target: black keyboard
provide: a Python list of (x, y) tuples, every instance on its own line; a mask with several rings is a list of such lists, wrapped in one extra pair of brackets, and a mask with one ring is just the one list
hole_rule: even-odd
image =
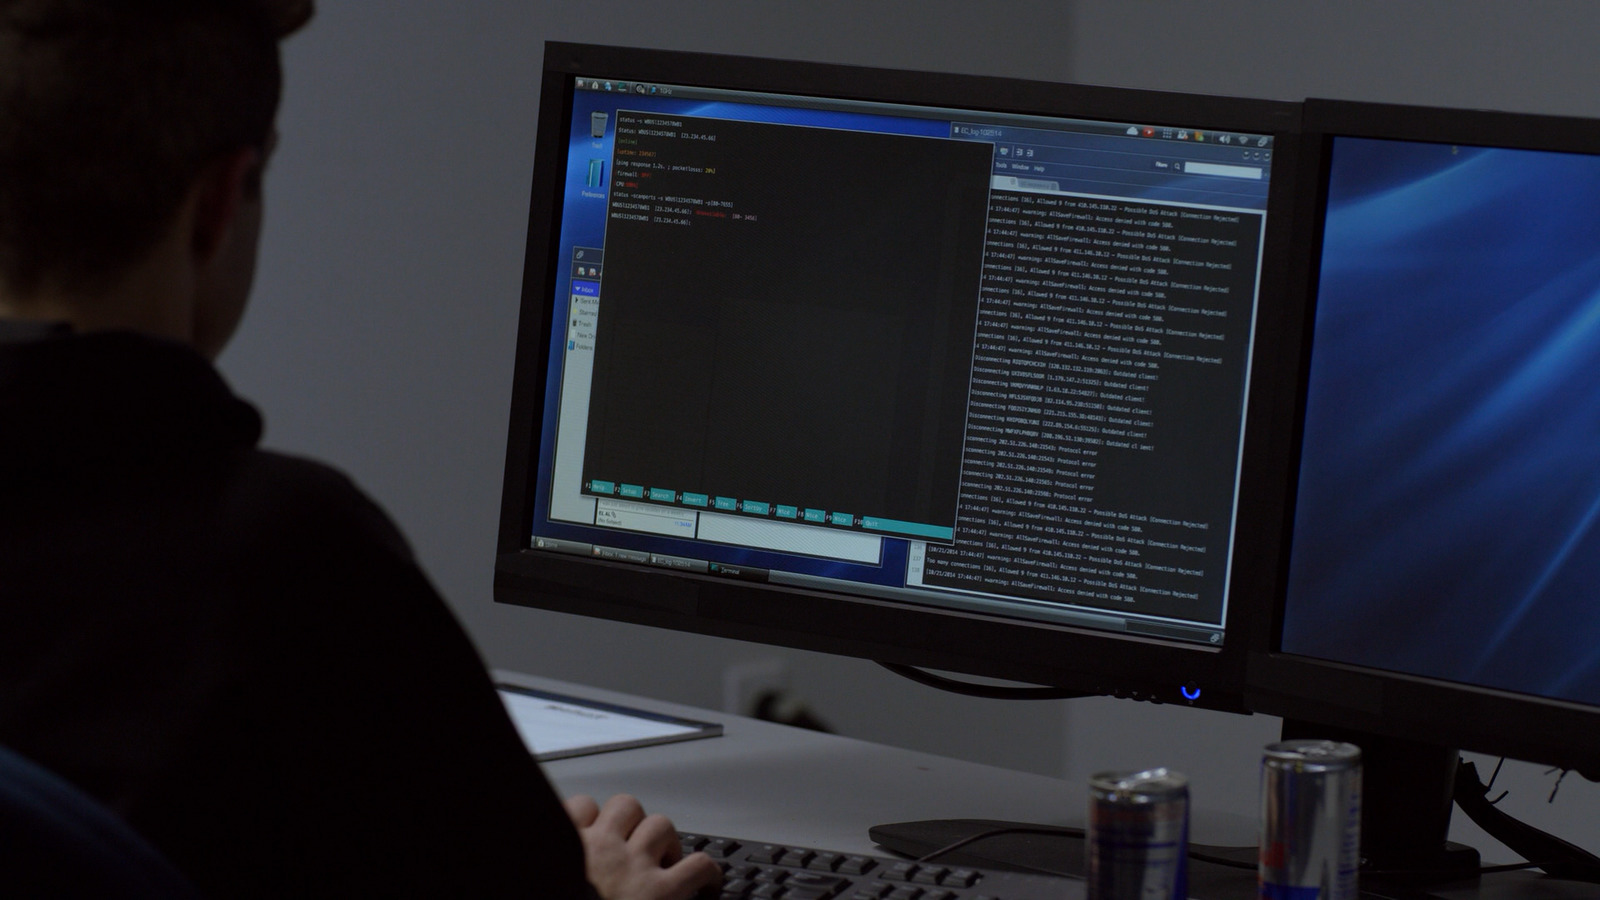
[(700, 896), (720, 900), (948, 900), (1074, 900), (1085, 896), (1084, 882), (1075, 879), (845, 853), (685, 833), (679, 835), (685, 853), (704, 851), (718, 861), (725, 875), (720, 890), (708, 891)]

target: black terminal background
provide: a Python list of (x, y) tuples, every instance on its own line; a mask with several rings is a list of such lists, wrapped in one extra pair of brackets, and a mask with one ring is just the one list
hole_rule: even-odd
[[(927, 583), (1221, 625), (1224, 611), (1262, 218), (1252, 213), (1189, 210), (1138, 202), (995, 194), (1006, 225), (997, 239), (979, 320), (978, 391), (972, 421), (1013, 458), (991, 458), (989, 467), (969, 466), (963, 486), (969, 492), (954, 545), (929, 548)], [(1106, 399), (1105, 408), (1134, 407), (1132, 426), (1095, 422), (1061, 403), (1060, 387), (1080, 389), (1087, 383), (1090, 400)], [(1047, 212), (1092, 209), (1101, 220), (1052, 226)], [(1003, 401), (991, 400), (1006, 369), (1034, 377), (1011, 380)], [(1205, 547), (1204, 554), (1160, 548), (1157, 543)], [(1008, 250), (1043, 261), (1023, 263), (1000, 258)], [(1137, 385), (1145, 392), (1131, 398), (1112, 385)], [(1158, 524), (1157, 519), (1198, 523), (1203, 529)], [(1163, 568), (1201, 570), (1204, 577), (1167, 573)], [(1052, 471), (1045, 476), (1021, 471), (1032, 464)], [(1091, 463), (1094, 469), (1075, 473), (1075, 458)], [(1065, 323), (1048, 332), (1039, 329), (1051, 319)], [(1010, 408), (1004, 418), (994, 407), (997, 402)], [(1047, 243), (1050, 235), (1076, 242)]]
[(583, 478), (596, 479), (954, 527), (993, 151), (986, 143), (620, 111)]

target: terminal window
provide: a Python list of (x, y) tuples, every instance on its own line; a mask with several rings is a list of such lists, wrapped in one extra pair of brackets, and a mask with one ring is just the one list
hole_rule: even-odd
[(549, 452), (540, 537), (577, 541), (607, 558), (649, 560), (904, 601), (1218, 643), (1222, 635), (1271, 157), (1270, 137), (1116, 123), (985, 114), (669, 87), (644, 97), (578, 90), (573, 112), (558, 312), (552, 395), (561, 434)]
[(829, 514), (918, 528), (925, 537), (953, 536), (989, 184), (990, 146), (974, 142), (834, 129), (619, 111), (605, 241), (606, 260), (583, 469), (586, 484), (615, 489), (624, 482), (714, 504), (717, 498)]

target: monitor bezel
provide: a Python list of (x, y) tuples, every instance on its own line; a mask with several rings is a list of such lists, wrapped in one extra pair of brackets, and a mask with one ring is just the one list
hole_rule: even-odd
[[(1253, 477), (1261, 447), (1271, 444), (1272, 423), (1254, 416), (1256, 384), (1273, 380), (1282, 319), (1294, 160), (1300, 104), (790, 61), (552, 42), (546, 44), (506, 463), (494, 584), (497, 602), (959, 673), (1054, 686), (1075, 691), (1243, 712), (1243, 678), (1247, 647), (1265, 647), (1264, 614), (1271, 584), (1259, 548), (1267, 546), (1281, 506), (1272, 482)], [(773, 585), (753, 586), (697, 574), (672, 575), (616, 562), (530, 551), (536, 467), (557, 260), (556, 214), (574, 78), (598, 75), (609, 78), (1018, 113), (1143, 122), (1274, 135), (1275, 145), (1249, 407), (1235, 540), (1234, 581), (1223, 648), (1219, 648)], [(1182, 686), (1201, 687), (1199, 699), (1186, 699)]]
[(1302, 339), (1295, 348), (1293, 389), (1277, 392), (1271, 414), (1292, 420), (1292, 427), (1277, 437), (1287, 451), (1281, 460), (1284, 504), (1276, 585), (1271, 606), (1271, 636), (1266, 650), (1251, 650), (1247, 671), (1247, 703), (1256, 711), (1295, 720), (1415, 742), (1514, 758), (1589, 772), (1600, 772), (1600, 707), (1361, 666), (1284, 652), (1281, 646), (1309, 365), (1332, 140), (1341, 136), (1600, 154), (1600, 120), (1504, 112), (1311, 99), (1304, 106), (1293, 261), (1302, 268), (1292, 277), (1304, 296), (1295, 314)]

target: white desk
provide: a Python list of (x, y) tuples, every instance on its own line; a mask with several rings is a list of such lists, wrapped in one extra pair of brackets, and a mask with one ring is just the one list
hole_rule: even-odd
[(543, 765), (561, 795), (584, 793), (600, 799), (622, 791), (639, 797), (648, 811), (666, 813), (681, 830), (853, 852), (881, 854), (867, 837), (867, 829), (874, 824), (936, 818), (988, 818), (1081, 826), (1086, 802), (1084, 788), (1054, 779), (838, 737), (711, 711), (547, 679), (497, 671), (497, 680), (676, 716), (723, 723), (724, 736), (558, 760)]
[[(868, 838), (867, 829), (876, 824), (936, 818), (978, 818), (1082, 826), (1086, 804), (1086, 787), (1045, 777), (818, 733), (687, 706), (516, 673), (495, 672), (498, 681), (671, 715), (722, 723), (726, 732), (719, 737), (562, 759), (543, 765), (560, 795), (588, 794), (601, 800), (615, 793), (633, 793), (649, 811), (667, 814), (681, 830), (849, 852), (884, 855)], [(1596, 887), (1555, 882), (1527, 873), (1513, 873), (1459, 889), (1436, 889), (1434, 896), (1448, 900), (1592, 900), (1600, 894)], [(1192, 833), (1195, 843), (1247, 846), (1255, 841), (1254, 825), (1237, 817), (1194, 811)]]

